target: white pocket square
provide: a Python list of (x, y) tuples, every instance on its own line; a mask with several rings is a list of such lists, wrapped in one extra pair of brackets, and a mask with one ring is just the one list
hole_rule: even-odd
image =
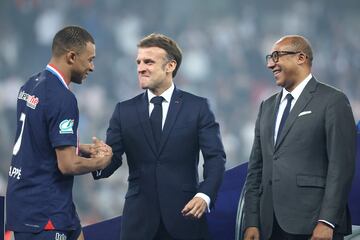
[(305, 115), (310, 114), (313, 112), (311, 111), (304, 111), (302, 112), (298, 115), (299, 117)]

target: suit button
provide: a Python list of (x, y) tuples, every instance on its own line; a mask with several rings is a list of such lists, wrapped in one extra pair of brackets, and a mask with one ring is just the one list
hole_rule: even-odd
[(270, 185), (272, 185), (272, 180), (269, 180), (268, 183)]
[(278, 157), (274, 157), (273, 159), (274, 161), (278, 160)]

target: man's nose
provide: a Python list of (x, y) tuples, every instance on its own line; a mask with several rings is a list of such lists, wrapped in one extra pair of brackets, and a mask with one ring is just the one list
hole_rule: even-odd
[(94, 71), (95, 67), (94, 63), (90, 63), (90, 66), (89, 71), (92, 72)]
[(137, 66), (137, 70), (140, 74), (140, 72), (144, 72), (145, 70), (145, 63), (144, 65), (141, 61), (140, 64), (139, 62)]
[(274, 68), (275, 64), (276, 64), (272, 58), (270, 58), (268, 59), (266, 64), (267, 68), (271, 69)]

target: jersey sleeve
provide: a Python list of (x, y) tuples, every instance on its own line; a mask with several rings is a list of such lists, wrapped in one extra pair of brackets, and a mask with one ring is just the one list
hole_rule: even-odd
[(60, 99), (56, 99), (52, 98), (49, 105), (47, 110), (48, 114), (49, 134), (49, 139), (51, 144), (54, 148), (62, 146), (77, 146), (77, 133), (79, 118), (79, 112), (76, 97), (72, 94), (64, 94)]

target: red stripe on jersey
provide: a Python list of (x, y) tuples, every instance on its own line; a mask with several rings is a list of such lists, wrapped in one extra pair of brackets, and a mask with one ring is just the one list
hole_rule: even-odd
[(10, 231), (6, 231), (5, 233), (4, 240), (11, 240), (11, 238), (12, 232)]
[(45, 227), (44, 226), (44, 230), (55, 230), (55, 228), (51, 220), (49, 219)]

